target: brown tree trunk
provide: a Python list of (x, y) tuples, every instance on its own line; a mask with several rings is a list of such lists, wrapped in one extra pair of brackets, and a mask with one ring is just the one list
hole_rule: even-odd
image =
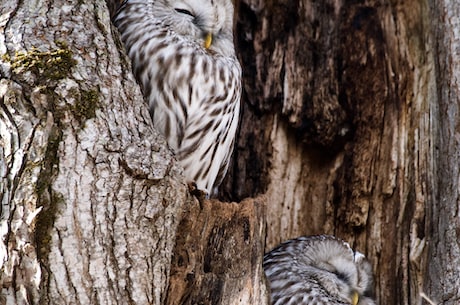
[[(264, 1), (240, 0), (238, 6), (238, 41), (245, 78), (245, 96), (242, 120), (231, 175), (227, 177), (223, 194), (235, 200), (264, 193), (267, 199), (267, 229), (266, 250), (284, 240), (301, 235), (334, 234), (350, 242), (353, 247), (367, 255), (371, 261), (376, 275), (376, 296), (379, 304), (422, 304), (421, 292), (440, 300), (441, 288), (424, 291), (430, 281), (429, 263), (433, 258), (427, 256), (434, 237), (433, 225), (439, 222), (436, 211), (438, 195), (438, 147), (444, 141), (439, 139), (439, 102), (452, 109), (449, 96), (441, 96), (437, 84), (436, 56), (443, 43), (433, 38), (434, 25), (446, 23), (445, 14), (452, 2), (446, 0), (445, 11), (426, 1), (312, 1), (306, 0)], [(452, 22), (436, 39), (444, 41), (444, 35), (452, 39), (459, 25)], [(456, 164), (457, 156), (454, 146), (448, 151), (451, 159), (441, 162), (445, 169)], [(456, 189), (458, 181), (456, 174), (443, 177), (445, 186)], [(458, 114), (449, 108), (451, 126), (458, 121)], [(453, 75), (445, 73), (446, 89), (450, 86)], [(440, 278), (447, 270), (439, 266), (436, 273)], [(451, 219), (449, 229), (458, 228), (458, 222)], [(446, 211), (457, 206), (453, 197)], [(452, 48), (445, 51), (452, 57)]]
[(202, 202), (201, 207), (193, 206), (188, 212), (179, 226), (177, 234), (178, 238), (171, 267), (171, 277), (166, 304), (171, 305), (188, 305), (201, 304), (205, 305), (222, 304), (232, 304), (236, 305), (257, 304), (261, 305), (268, 304), (268, 296), (265, 284), (261, 262), (262, 255), (264, 248), (265, 226), (265, 197), (253, 199), (247, 199), (239, 203), (225, 203), (215, 200)]

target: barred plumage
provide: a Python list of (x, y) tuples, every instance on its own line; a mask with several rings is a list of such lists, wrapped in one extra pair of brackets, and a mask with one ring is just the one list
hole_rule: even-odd
[(134, 72), (141, 86), (149, 107), (155, 128), (165, 136), (169, 145), (174, 151), (178, 160), (184, 168), (186, 177), (191, 182), (195, 182), (199, 190), (204, 190), (209, 195), (213, 193), (225, 175), (233, 149), (240, 108), (241, 82), (241, 69), (235, 54), (233, 39), (233, 6), (230, 0), (126, 0), (115, 17), (115, 21), (132, 62)]
[(353, 251), (347, 243), (333, 236), (325, 235), (301, 237), (283, 243), (265, 255), (263, 265), (266, 276), (270, 284), (272, 305), (305, 305), (309, 304), (324, 305), (342, 305), (346, 304), (359, 305), (375, 305), (372, 295), (373, 291), (373, 280), (372, 269), (369, 263), (361, 253)]

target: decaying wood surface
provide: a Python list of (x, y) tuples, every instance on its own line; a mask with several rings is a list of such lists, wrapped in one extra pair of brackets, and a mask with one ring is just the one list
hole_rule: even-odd
[[(380, 304), (421, 304), (420, 295), (429, 276), (427, 267), (431, 258), (427, 256), (432, 234), (431, 224), (439, 222), (436, 218), (427, 218), (437, 199), (437, 151), (439, 143), (439, 98), (436, 86), (436, 46), (443, 47), (433, 39), (433, 28), (437, 23), (429, 1), (282, 1), (240, 0), (237, 5), (237, 28), (238, 46), (244, 72), (245, 95), (242, 121), (233, 165), (222, 194), (234, 200), (263, 193), (267, 198), (267, 250), (286, 239), (303, 235), (327, 233), (337, 235), (368, 256), (376, 274), (376, 297)], [(454, 36), (454, 24), (444, 35)], [(456, 183), (456, 177), (445, 178)]]
[(264, 246), (265, 228), (265, 197), (247, 199), (239, 203), (225, 203), (215, 200), (195, 204), (186, 211), (177, 233), (177, 240), (171, 267), (171, 275), (166, 304), (173, 305), (201, 304), (205, 305), (220, 304), (268, 304), (268, 298), (261, 264)]

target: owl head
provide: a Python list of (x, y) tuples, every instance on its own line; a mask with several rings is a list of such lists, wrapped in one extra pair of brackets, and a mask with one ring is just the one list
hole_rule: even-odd
[(325, 235), (301, 237), (283, 243), (264, 256), (264, 269), (271, 286), (273, 304), (283, 304), (277, 302), (286, 298), (293, 300), (300, 299), (304, 301), (296, 304), (309, 304), (312, 300), (316, 300), (318, 304), (340, 304), (363, 305), (376, 305), (372, 298), (373, 292), (373, 278), (371, 265), (361, 253), (353, 251), (347, 243), (333, 236)]
[(178, 39), (186, 39), (188, 43), (193, 44), (202, 49), (214, 52), (226, 56), (230, 56), (234, 55), (233, 38), (233, 5), (231, 0), (154, 0), (152, 5), (156, 8), (151, 11), (152, 17), (163, 23), (166, 28), (178, 34)]
[(310, 246), (306, 247), (304, 254), (300, 256), (306, 263), (312, 265), (316, 270), (318, 283), (330, 294), (344, 301), (349, 302), (353, 305), (371, 305), (375, 304), (371, 297), (373, 293), (373, 282), (372, 267), (363, 254), (359, 252), (355, 252), (350, 248), (349, 244), (333, 236), (318, 236), (317, 239), (313, 239)]

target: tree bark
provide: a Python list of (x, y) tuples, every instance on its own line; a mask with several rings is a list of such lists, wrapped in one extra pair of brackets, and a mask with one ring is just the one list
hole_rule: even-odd
[[(445, 11), (433, 8), (438, 6), (427, 1), (307, 1), (272, 1), (240, 0), (238, 6), (237, 38), (244, 72), (245, 96), (241, 126), (231, 173), (225, 182), (223, 194), (234, 200), (265, 193), (267, 200), (267, 228), (266, 251), (284, 240), (302, 235), (321, 234), (334, 234), (348, 241), (371, 260), (376, 277), (376, 298), (380, 304), (422, 304), (421, 292), (436, 297), (441, 290), (424, 291), (431, 278), (428, 266), (432, 258), (428, 251), (434, 236), (432, 226), (440, 221), (432, 211), (436, 210), (438, 193), (442, 188), (438, 184), (439, 128), (439, 103), (443, 99), (453, 123), (459, 118), (449, 104), (450, 98), (441, 96), (437, 84), (436, 56), (443, 44), (434, 40), (433, 30), (439, 20), (433, 16), (445, 16)], [(459, 25), (453, 22), (442, 34), (452, 38)], [(458, 182), (455, 176), (446, 178), (445, 185), (453, 189)], [(456, 163), (456, 158), (443, 161), (444, 168)], [(438, 265), (436, 273), (440, 278), (445, 270)], [(452, 219), (450, 229), (459, 227)], [(447, 284), (447, 280), (442, 282), (452, 289), (459, 286)], [(454, 47), (445, 51), (452, 57)], [(457, 156), (453, 147), (448, 154)], [(448, 83), (452, 75), (445, 75)], [(454, 10), (448, 16), (456, 16)]]
[(103, 1), (67, 3), (47, 0), (37, 2), (3, 1), (1, 5), (0, 50), (2, 54), (0, 90), (0, 119), (1, 147), (0, 151), (1, 201), (1, 235), (0, 260), (1, 304), (162, 304), (168, 283), (171, 258), (178, 226), (184, 206), (191, 203), (182, 175), (163, 139), (154, 130), (140, 91), (134, 79), (119, 40), (114, 40), (108, 9)]
[(215, 200), (203, 202), (201, 206), (192, 206), (179, 226), (177, 234), (178, 238), (172, 263), (170, 284), (166, 304), (171, 305), (186, 305), (201, 304), (205, 305), (222, 304), (238, 304), (242, 305), (251, 304), (268, 304), (268, 297), (261, 263), (264, 246), (265, 228), (265, 197), (253, 199), (247, 199), (239, 203), (225, 203)]
[(436, 126), (435, 131), (438, 137), (435, 156), (437, 165), (435, 169), (436, 181), (436, 199), (428, 210), (430, 243), (429, 252), (430, 262), (426, 271), (426, 280), (425, 285), (427, 292), (437, 304), (444, 304), (448, 305), (460, 303), (460, 244), (460, 221), (459, 217), (460, 203), (459, 187), (460, 183), (459, 159), (460, 145), (460, 115), (459, 111), (460, 97), (460, 90), (458, 81), (460, 76), (460, 60), (458, 56), (458, 51), (460, 47), (460, 3), (456, 1), (439, 1), (435, 0), (430, 2), (433, 13), (433, 21), (435, 37), (435, 54), (438, 54), (436, 61), (436, 86), (438, 102), (439, 121), (435, 122)]

